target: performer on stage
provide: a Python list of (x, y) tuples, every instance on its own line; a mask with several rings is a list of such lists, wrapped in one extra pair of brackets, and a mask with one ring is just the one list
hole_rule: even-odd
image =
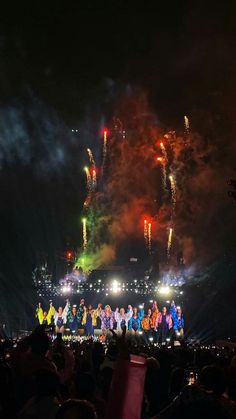
[(81, 328), (82, 328), (82, 319), (84, 311), (85, 304), (85, 300), (82, 298), (80, 301), (80, 303), (77, 310), (78, 314), (78, 327)]
[(129, 321), (128, 328), (131, 332), (132, 331), (136, 332), (141, 330), (141, 320), (143, 319), (144, 315), (144, 305), (142, 305), (142, 308), (140, 308), (139, 312), (136, 306), (135, 308), (134, 306), (133, 310), (133, 314)]
[(102, 332), (105, 336), (109, 331), (111, 329), (113, 329), (114, 325), (114, 321), (115, 321), (114, 317), (114, 313), (111, 309), (110, 305), (106, 305), (104, 311), (102, 308), (99, 316), (101, 320), (101, 326)]
[(88, 308), (84, 307), (83, 317), (82, 320), (82, 324), (84, 327), (86, 336), (94, 336), (94, 329), (97, 325), (97, 319), (100, 315), (102, 305), (100, 303), (95, 311), (95, 308), (94, 310), (91, 304), (89, 304)]
[(55, 328), (56, 333), (64, 333), (65, 327), (67, 320), (67, 316), (69, 308), (69, 302), (70, 301), (66, 300), (66, 305), (63, 310), (62, 306), (58, 308), (58, 311), (55, 310), (54, 316), (54, 320)]
[(177, 340), (182, 339), (183, 339), (184, 335), (184, 318), (181, 307), (176, 307), (174, 300), (172, 302), (170, 310), (170, 313), (172, 317), (173, 323), (173, 327), (175, 334), (176, 339), (177, 337)]
[(147, 345), (149, 342), (149, 338), (152, 337), (152, 310), (150, 309), (148, 309), (148, 311), (146, 315), (145, 314), (143, 318), (141, 321), (141, 326), (144, 333), (144, 338)]
[(119, 311), (119, 308), (116, 308), (115, 315), (115, 319), (117, 323), (117, 331), (120, 332), (124, 329), (125, 325), (128, 330), (128, 323), (131, 318), (133, 314), (133, 310), (131, 305), (128, 305), (128, 310), (126, 314), (124, 308), (121, 308)]
[(155, 332), (157, 329), (158, 335), (158, 341), (162, 342), (160, 343), (164, 343), (166, 342), (166, 338), (169, 336), (169, 332), (173, 325), (172, 319), (171, 315), (167, 312), (167, 308), (165, 307), (163, 307), (162, 311), (158, 316), (155, 327)]
[(79, 310), (77, 310), (77, 306), (75, 305), (72, 306), (72, 309), (69, 303), (68, 313), (67, 315), (67, 319), (68, 327), (69, 327), (72, 334), (76, 334), (81, 324), (81, 314)]
[(38, 306), (36, 310), (36, 314), (35, 315), (40, 325), (50, 326), (52, 323), (52, 317), (54, 316), (55, 310), (52, 304), (52, 302), (50, 302), (49, 310), (48, 312), (44, 311), (44, 313), (41, 304), (42, 303), (38, 303)]
[(157, 306), (157, 301), (154, 301), (152, 307), (151, 312), (152, 310), (151, 320), (152, 322), (151, 327), (153, 331), (153, 336), (155, 344), (156, 343), (158, 342), (158, 334), (156, 328), (157, 320), (160, 312), (159, 311), (158, 304)]

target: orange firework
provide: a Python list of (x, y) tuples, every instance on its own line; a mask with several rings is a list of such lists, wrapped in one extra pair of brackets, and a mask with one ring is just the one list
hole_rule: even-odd
[(152, 246), (152, 225), (149, 221), (148, 226), (148, 246), (149, 254), (151, 254)]
[(92, 185), (93, 191), (95, 191), (97, 186), (97, 178), (96, 171), (94, 168), (92, 171)]
[(148, 223), (146, 219), (144, 221), (144, 236), (145, 246), (148, 247)]

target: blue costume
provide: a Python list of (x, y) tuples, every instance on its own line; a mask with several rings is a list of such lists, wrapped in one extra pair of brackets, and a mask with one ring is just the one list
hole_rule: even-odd
[(182, 313), (181, 314), (180, 316), (178, 315), (176, 306), (173, 304), (171, 304), (170, 311), (171, 316), (173, 321), (173, 328), (176, 332), (177, 331), (181, 329), (184, 329), (184, 317)]
[(137, 317), (132, 316), (129, 322), (129, 325), (128, 330), (140, 331), (141, 329), (141, 322), (144, 316), (144, 309), (142, 309), (137, 313)]

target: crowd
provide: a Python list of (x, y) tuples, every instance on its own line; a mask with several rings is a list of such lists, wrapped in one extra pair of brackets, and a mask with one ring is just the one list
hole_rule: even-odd
[(111, 330), (116, 330), (121, 333), (125, 328), (134, 334), (142, 332), (146, 344), (150, 339), (156, 342), (165, 343), (171, 334), (179, 340), (183, 338), (184, 334), (184, 318), (181, 307), (175, 305), (173, 300), (169, 310), (164, 306), (160, 312), (156, 301), (154, 301), (151, 307), (148, 307), (146, 313), (144, 304), (140, 305), (139, 308), (129, 305), (127, 311), (123, 308), (117, 308), (113, 312), (109, 304), (104, 307), (100, 303), (95, 310), (90, 303), (87, 307), (83, 298), (80, 302), (80, 305), (71, 305), (68, 299), (64, 308), (60, 307), (56, 311), (51, 300), (48, 312), (43, 310), (40, 302), (36, 310), (36, 319), (40, 325), (52, 326), (56, 333), (64, 333), (67, 327), (72, 334), (78, 334), (82, 333), (88, 336), (93, 336), (95, 327), (101, 329), (102, 335), (106, 337)]
[(236, 418), (236, 353), (226, 348), (222, 350), (215, 348), (186, 347), (184, 343), (179, 347), (158, 347), (153, 344), (135, 344), (125, 336), (125, 328), (120, 337), (114, 330), (112, 339), (106, 344), (90, 339), (80, 342), (65, 344), (60, 333), (52, 343), (43, 325), (37, 327), (31, 335), (19, 341), (2, 340), (0, 347), (0, 417), (4, 419), (12, 418), (27, 419), (137, 419), (166, 419), (191, 417), (192, 418)]

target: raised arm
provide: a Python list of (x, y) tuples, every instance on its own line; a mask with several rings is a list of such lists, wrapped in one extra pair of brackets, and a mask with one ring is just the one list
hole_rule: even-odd
[(128, 322), (131, 318), (133, 314), (133, 310), (131, 305), (129, 305), (128, 308), (128, 312), (126, 314), (126, 318)]
[(119, 322), (120, 318), (120, 315), (119, 310), (117, 307), (114, 313), (114, 317), (116, 322)]
[(48, 324), (51, 324), (52, 318), (53, 316), (54, 318), (55, 310), (55, 309), (52, 302), (50, 302), (50, 305), (49, 310), (47, 316), (47, 320)]

